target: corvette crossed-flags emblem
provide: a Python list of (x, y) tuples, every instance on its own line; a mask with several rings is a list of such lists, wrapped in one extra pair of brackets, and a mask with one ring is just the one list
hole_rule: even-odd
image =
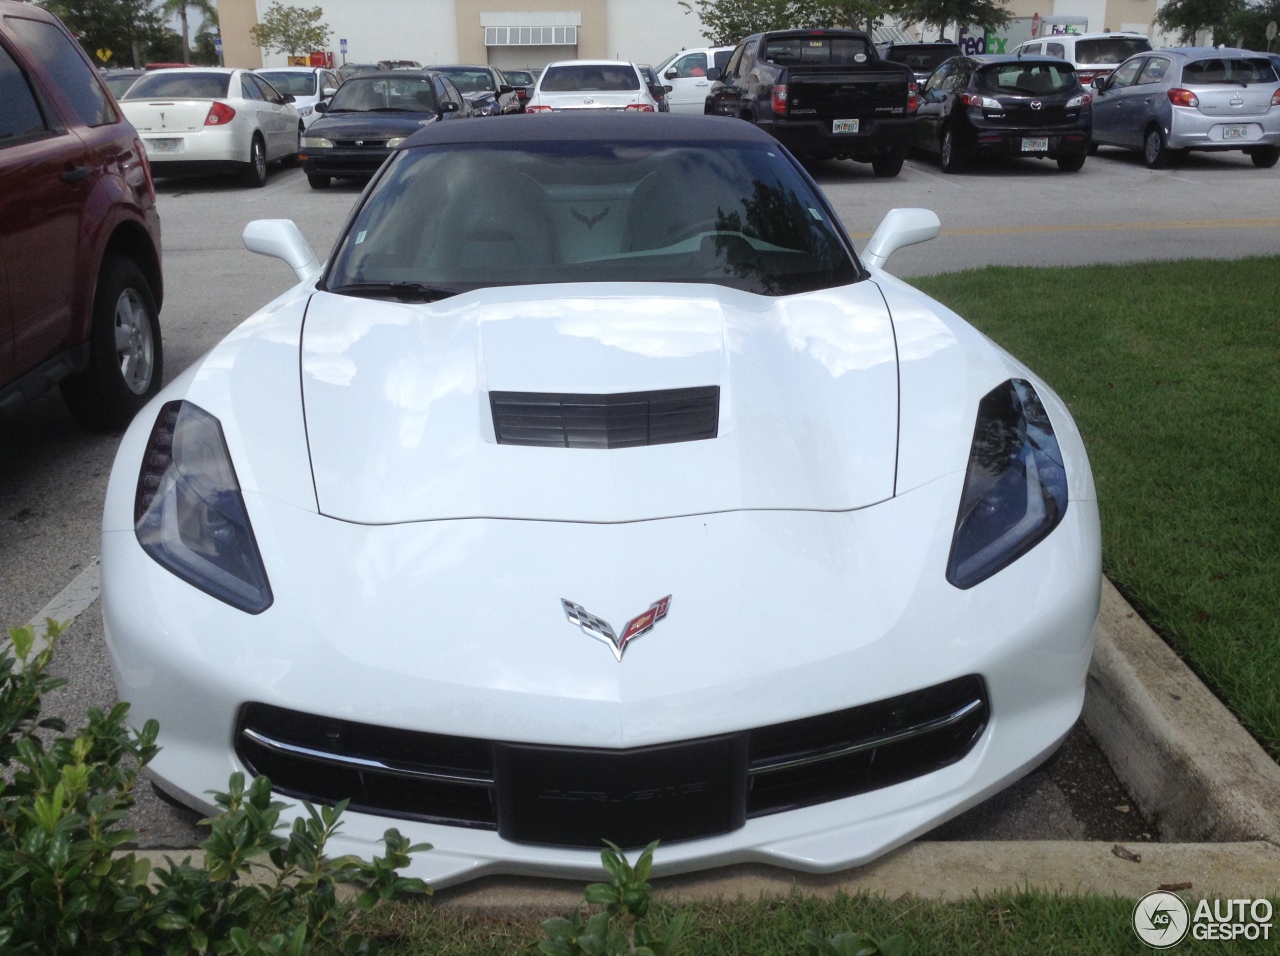
[(650, 605), (649, 609), (628, 621), (621, 634), (617, 635), (608, 622), (586, 611), (582, 606), (562, 598), (562, 606), (569, 621), (579, 626), (584, 633), (608, 645), (619, 663), (628, 644), (653, 628), (657, 621), (665, 617), (671, 603), (671, 594)]

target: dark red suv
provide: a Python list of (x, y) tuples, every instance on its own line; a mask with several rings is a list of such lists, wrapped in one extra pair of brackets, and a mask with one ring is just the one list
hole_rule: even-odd
[(95, 427), (120, 428), (159, 389), (162, 374), (160, 226), (151, 174), (141, 142), (79, 45), (58, 19), (32, 4), (0, 1), (0, 414), (56, 384), (76, 418)]

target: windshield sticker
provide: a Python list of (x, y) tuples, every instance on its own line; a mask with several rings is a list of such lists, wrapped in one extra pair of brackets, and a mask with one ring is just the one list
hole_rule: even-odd
[(360, 244), (364, 242), (367, 234), (367, 230), (361, 230), (357, 235), (356, 240), (356, 244)]
[(821, 222), (823, 220), (822, 216), (819, 211), (812, 207), (809, 207), (808, 210), (812, 217), (816, 220)]
[(866, 62), (867, 58), (866, 54), (862, 53), (858, 53), (854, 57), (855, 62), (860, 64)]

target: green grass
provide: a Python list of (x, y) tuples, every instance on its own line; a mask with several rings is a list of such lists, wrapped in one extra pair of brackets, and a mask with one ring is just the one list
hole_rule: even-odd
[[(865, 932), (880, 940), (900, 933), (909, 936), (911, 956), (978, 956), (1150, 954), (1131, 928), (1132, 900), (1092, 896), (1078, 897), (1032, 892), (999, 894), (953, 903), (910, 899), (890, 900), (868, 895), (822, 899), (795, 894), (787, 899), (696, 904), (690, 907), (691, 922), (680, 951), (688, 956), (800, 956), (807, 951), (801, 936), (806, 928), (830, 936), (844, 931)], [(366, 922), (365, 930), (376, 930), (384, 954), (439, 954), (443, 956), (478, 956), (529, 952), (542, 936), (537, 915), (492, 920), (438, 911), (427, 904), (399, 906)], [(1222, 955), (1273, 952), (1277, 942), (1197, 941), (1188, 936), (1173, 953)], [(657, 906), (648, 921), (662, 926), (674, 911), (670, 906)]]
[(1034, 369), (1067, 401), (1084, 435), (1098, 488), (1103, 531), (1104, 571), (1142, 615), (1231, 709), (1274, 757), (1280, 757), (1280, 257), (1234, 261), (1187, 261), (1056, 269), (994, 268), (914, 279), (912, 284), (948, 305)]

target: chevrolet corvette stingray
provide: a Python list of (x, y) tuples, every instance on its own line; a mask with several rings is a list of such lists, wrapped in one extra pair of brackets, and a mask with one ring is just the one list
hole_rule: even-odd
[(596, 876), (603, 839), (631, 849), (657, 839), (656, 875), (744, 861), (826, 872), (864, 863), (999, 791), (1051, 755), (1080, 714), (1101, 589), (1097, 499), (1083, 443), (1064, 403), (1039, 377), (960, 318), (882, 269), (893, 250), (937, 235), (938, 217), (925, 210), (892, 210), (859, 257), (829, 201), (786, 149), (752, 125), (712, 116), (554, 115), (424, 127), (390, 154), (321, 264), (290, 221), (250, 222), (245, 245), (285, 260), (299, 279), (171, 383), (136, 418), (119, 448), (104, 510), (103, 610), (117, 688), (136, 720), (159, 719), (161, 752), (150, 766), (163, 790), (203, 812), (234, 770), (269, 777), (281, 799), (352, 803), (334, 850), (372, 855), (388, 825), (435, 848), (416, 857), (412, 872), (441, 885), (491, 873)]

